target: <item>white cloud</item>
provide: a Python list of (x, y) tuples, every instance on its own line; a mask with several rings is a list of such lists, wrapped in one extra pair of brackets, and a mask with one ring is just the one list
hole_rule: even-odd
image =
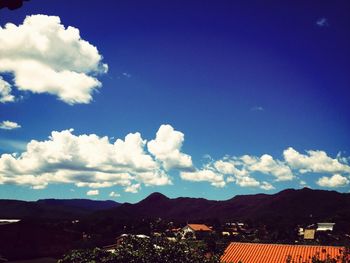
[(9, 130), (11, 130), (21, 128), (21, 124), (20, 126), (18, 123), (7, 120), (6, 121), (2, 121), (0, 124), (0, 129)]
[(229, 176), (226, 178), (226, 182), (228, 183), (235, 182), (236, 181), (235, 177), (231, 176)]
[(152, 156), (144, 151), (146, 141), (142, 139), (140, 133), (131, 133), (126, 136), (124, 140), (118, 139), (112, 144), (107, 137), (100, 137), (94, 134), (77, 136), (73, 134), (73, 130), (65, 130), (60, 132), (54, 131), (51, 135), (48, 140), (42, 141), (33, 140), (27, 144), (26, 151), (19, 155), (3, 154), (0, 158), (0, 184), (11, 184), (28, 185), (36, 188), (40, 187), (43, 188), (52, 183), (73, 183), (80, 187), (89, 187), (93, 188), (110, 187), (116, 185), (127, 187), (131, 186), (134, 182), (143, 183), (146, 185), (161, 185), (170, 184), (172, 180), (161, 170), (163, 169), (152, 157)]
[(307, 151), (307, 155), (301, 154), (292, 148), (290, 147), (283, 152), (284, 158), (286, 162), (292, 169), (296, 169), (301, 173), (307, 173), (311, 172), (316, 173), (328, 173), (332, 174), (337, 173), (350, 173), (350, 166), (346, 164), (342, 163), (337, 159), (334, 159), (328, 156), (326, 152), (322, 151), (317, 151), (311, 150)]
[(317, 19), (316, 24), (317, 26), (322, 27), (328, 27), (329, 25), (328, 19), (324, 17)]
[[(232, 182), (236, 184), (241, 187), (259, 187), (265, 190), (270, 190), (275, 188), (268, 182), (260, 182), (251, 176), (248, 170), (245, 168), (238, 169), (235, 164), (235, 161), (231, 159), (228, 156), (222, 160), (211, 162), (205, 165), (203, 169), (192, 172), (184, 172), (180, 173), (181, 178), (185, 180), (194, 181), (207, 181), (211, 183), (211, 185), (218, 187), (224, 187), (228, 183)], [(234, 159), (238, 159), (235, 156)], [(227, 176), (225, 180), (225, 175)]]
[(276, 188), (271, 184), (265, 181), (261, 183), (260, 188), (266, 190), (272, 190)]
[[(96, 74), (107, 72), (107, 65), (102, 63), (102, 57), (99, 53), (96, 47), (81, 38), (80, 33), (78, 29), (70, 26), (66, 27), (62, 24), (60, 18), (56, 16), (38, 15), (26, 16), (22, 24), (17, 26), (10, 23), (6, 24), (4, 28), (0, 28), (0, 73), (9, 72), (14, 74), (14, 81), (15, 85), (19, 90), (26, 91), (30, 91), (34, 93), (46, 93), (55, 95), (61, 100), (69, 104), (84, 103), (89, 103), (92, 99), (92, 94), (97, 88), (101, 87), (101, 83), (95, 78)], [(7, 100), (12, 99), (7, 96)], [(8, 91), (9, 86), (4, 93)]]
[(141, 185), (138, 183), (139, 184), (134, 184), (126, 187), (124, 190), (125, 192), (136, 193), (141, 189)]
[(14, 102), (15, 101), (15, 97), (11, 94), (12, 89), (10, 84), (6, 81), (0, 76), (0, 103)]
[(94, 196), (99, 195), (99, 190), (89, 190), (89, 192), (88, 190), (86, 194), (89, 196)]
[(238, 171), (234, 165), (233, 163), (221, 160), (219, 160), (214, 163), (214, 165), (215, 169), (219, 172), (223, 174), (236, 174)]
[(323, 187), (328, 187), (332, 188), (337, 187), (343, 187), (349, 184), (350, 180), (345, 177), (339, 174), (334, 174), (333, 176), (329, 177), (324, 176), (318, 179), (317, 184)]
[(266, 174), (270, 174), (276, 178), (276, 181), (286, 181), (291, 180), (295, 177), (294, 176), (290, 168), (282, 162), (278, 160), (274, 160), (273, 157), (267, 154), (263, 154), (260, 158), (252, 156), (243, 156), (241, 159), (244, 163), (247, 169), (250, 171), (254, 172), (258, 172)]
[(180, 173), (180, 177), (184, 180), (191, 181), (199, 182), (204, 181), (210, 182), (212, 186), (219, 187), (224, 187), (226, 184), (224, 180), (224, 178), (222, 174), (216, 173), (211, 170), (205, 169), (203, 170), (199, 170), (195, 171), (185, 172), (184, 171)]
[(173, 168), (182, 169), (189, 169), (193, 167), (191, 156), (188, 155), (181, 152), (181, 148), (184, 140), (184, 134), (178, 131), (175, 131), (172, 126), (168, 125), (161, 125), (158, 131), (154, 140), (149, 141), (147, 145), (149, 152), (153, 154), (156, 158), (158, 160), (162, 162), (166, 170)]
[(109, 196), (114, 198), (119, 197), (120, 197), (120, 194), (116, 192), (112, 191), (113, 192), (110, 192)]
[[(0, 158), (0, 184), (12, 184), (29, 186), (35, 189), (42, 189), (51, 184), (74, 184), (78, 187), (88, 187), (92, 189), (111, 187), (118, 185), (123, 187), (126, 192), (137, 193), (143, 186), (159, 186), (172, 184), (172, 180), (168, 173), (169, 169), (177, 169), (181, 179), (196, 182), (208, 182), (215, 187), (224, 187), (228, 183), (234, 183), (241, 187), (255, 187), (267, 190), (275, 189), (267, 177), (270, 176), (275, 182), (293, 180), (302, 181), (293, 175), (294, 171), (301, 173), (327, 173), (336, 174), (332, 177), (322, 177), (317, 183), (321, 185), (337, 186), (341, 183), (348, 184), (348, 180), (343, 174), (350, 174), (350, 167), (344, 162), (347, 158), (338, 154), (335, 160), (322, 151), (307, 151), (306, 155), (301, 154), (292, 148), (286, 149), (283, 153), (285, 161), (274, 159), (271, 155), (265, 154), (259, 157), (251, 155), (235, 156), (226, 156), (219, 160), (207, 158), (204, 165), (199, 169), (193, 166), (191, 156), (181, 152), (181, 148), (184, 141), (184, 135), (169, 125), (162, 125), (156, 134), (156, 138), (147, 143), (138, 132), (126, 135), (124, 139), (116, 139), (112, 141), (107, 137), (100, 137), (95, 134), (87, 134), (77, 135), (73, 134), (73, 129), (60, 131), (53, 131), (48, 139), (40, 141), (33, 140), (26, 144), (22, 153), (2, 154)], [(3, 143), (0, 139), (0, 148)]]
[(248, 176), (244, 176), (246, 177), (237, 177), (236, 180), (236, 184), (242, 187), (258, 187), (260, 186), (260, 182), (253, 178)]

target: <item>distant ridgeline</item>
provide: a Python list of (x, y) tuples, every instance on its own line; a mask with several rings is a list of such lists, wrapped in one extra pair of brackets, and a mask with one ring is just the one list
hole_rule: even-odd
[(171, 199), (159, 193), (154, 193), (136, 204), (122, 204), (111, 201), (95, 201), (82, 199), (64, 200), (47, 199), (34, 202), (29, 202), (10, 200), (0, 200), (0, 218), (14, 218), (18, 219), (29, 218), (77, 218), (89, 215), (93, 218), (104, 217), (127, 219), (158, 218), (182, 220), (187, 221), (191, 220), (216, 219), (223, 221), (228, 220), (255, 221), (278, 224), (282, 223), (299, 224), (309, 224), (317, 222), (336, 222), (338, 226), (343, 222), (350, 221), (350, 194), (333, 191), (315, 190), (305, 188), (300, 190), (288, 189), (272, 195), (265, 194), (247, 195), (240, 195), (224, 201), (213, 201), (200, 198), (191, 198), (183, 197)]

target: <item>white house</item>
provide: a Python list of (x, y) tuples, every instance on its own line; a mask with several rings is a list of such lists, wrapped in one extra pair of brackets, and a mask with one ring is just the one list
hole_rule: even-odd
[(207, 225), (203, 224), (188, 224), (180, 230), (180, 233), (183, 239), (190, 235), (195, 239), (197, 238), (198, 234), (209, 234), (213, 232)]
[(335, 223), (317, 223), (317, 227), (316, 231), (333, 231), (333, 226), (334, 228)]

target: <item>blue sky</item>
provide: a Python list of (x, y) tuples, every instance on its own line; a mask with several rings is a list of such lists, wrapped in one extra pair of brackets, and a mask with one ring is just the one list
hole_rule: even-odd
[(45, 1), (34, 0), (24, 3), (22, 8), (12, 11), (5, 9), (0, 10), (0, 150), (0, 198), (35, 200), (41, 198), (92, 198), (136, 202), (155, 190), (172, 197), (183, 196), (204, 197), (210, 199), (228, 199), (237, 194), (274, 193), (286, 188), (308, 187), (348, 192), (350, 188), (350, 116), (349, 112), (350, 60), (350, 5), (348, 1), (283, 1), (275, 1), (268, 4), (257, 1), (89, 1)]

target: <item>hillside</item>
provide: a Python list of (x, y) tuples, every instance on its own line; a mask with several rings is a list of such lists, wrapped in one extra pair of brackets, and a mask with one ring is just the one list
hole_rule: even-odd
[(295, 223), (319, 220), (323, 221), (350, 220), (350, 194), (341, 193), (333, 191), (315, 190), (306, 188), (298, 190), (289, 189), (270, 195), (264, 194), (235, 196), (231, 199), (223, 201), (212, 201), (200, 198), (179, 198), (171, 199), (159, 193), (154, 193), (138, 203), (134, 204), (124, 204), (116, 208), (95, 213), (94, 216), (102, 217), (105, 216), (117, 218), (158, 218), (177, 219), (187, 221), (210, 219), (231, 220), (250, 220), (271, 221), (275, 220)]
[(31, 202), (15, 200), (0, 200), (0, 218), (14, 218), (19, 219), (30, 218), (55, 219), (74, 218), (84, 216), (97, 211), (101, 210), (114, 208), (119, 206), (120, 204), (116, 202), (112, 201), (100, 201), (84, 199), (43, 199), (35, 202)]
[(0, 218), (46, 218), (55, 219), (88, 216), (103, 218), (107, 217), (118, 219), (164, 218), (184, 221), (212, 219), (229, 220), (248, 220), (288, 222), (297, 223), (311, 221), (337, 221), (350, 220), (350, 194), (333, 191), (315, 190), (306, 188), (298, 190), (287, 189), (275, 194), (238, 195), (228, 200), (220, 201), (207, 200), (203, 198), (194, 198), (182, 197), (171, 199), (160, 193), (154, 193), (136, 204), (122, 204), (112, 201), (98, 201), (83, 199), (46, 199), (33, 202), (10, 200), (0, 200)]

